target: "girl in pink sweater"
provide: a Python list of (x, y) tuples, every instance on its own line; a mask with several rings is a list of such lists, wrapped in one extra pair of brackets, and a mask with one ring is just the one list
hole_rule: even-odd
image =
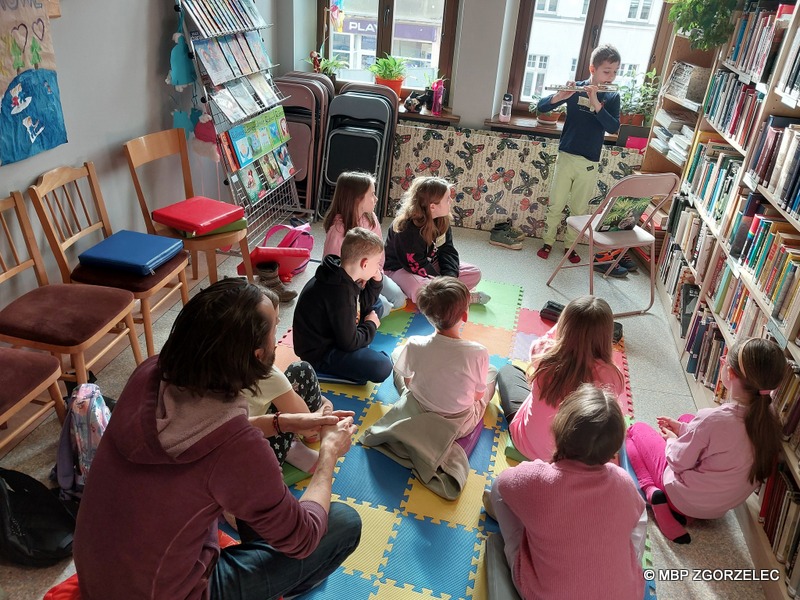
[(622, 412), (614, 396), (590, 384), (583, 384), (564, 400), (552, 424), (556, 442), (552, 463), (535, 460), (507, 469), (495, 480), (490, 493), (483, 495), (487, 513), (496, 516), (504, 542), (504, 552), (511, 570), (514, 585), (525, 600), (576, 599), (595, 596), (620, 600), (639, 600), (643, 597), (644, 587), (641, 564), (646, 528), (646, 507), (631, 478), (624, 470), (609, 462), (621, 447), (625, 437), (625, 424)]
[[(340, 255), (341, 247), (345, 234), (354, 227), (362, 227), (371, 231), (383, 240), (380, 222), (374, 211), (378, 199), (375, 192), (375, 179), (372, 174), (360, 172), (344, 172), (339, 175), (330, 207), (324, 218), (323, 225), (326, 235), (323, 251), (323, 257), (329, 254)], [(392, 310), (404, 308), (406, 300), (406, 296), (397, 284), (388, 277), (382, 277), (383, 287), (380, 298), (381, 311), (376, 310), (380, 319)], [(380, 265), (382, 270), (386, 254), (381, 256)]]
[(613, 314), (607, 301), (594, 296), (582, 296), (568, 303), (555, 326), (544, 336), (533, 343), (531, 349), (531, 365), (526, 374), (514, 366), (507, 366), (500, 370), (497, 381), (502, 408), (509, 423), (509, 432), (516, 448), (529, 459), (549, 460), (555, 446), (551, 424), (562, 400), (582, 383), (589, 383), (608, 388), (616, 398), (623, 393), (625, 388), (624, 377), (612, 361)]
[(780, 449), (780, 425), (771, 407), (770, 391), (779, 385), (788, 365), (781, 349), (772, 341), (752, 338), (733, 345), (721, 364), (720, 376), (729, 394), (729, 401), (719, 407), (699, 410), (697, 415), (684, 415), (677, 419), (658, 417), (657, 421), (660, 433), (645, 423), (635, 423), (627, 432), (626, 450), (642, 490), (651, 506), (657, 524), (664, 535), (677, 543), (689, 543), (691, 539), (685, 528), (686, 516), (704, 519), (718, 518), (730, 509), (742, 503), (770, 474)]

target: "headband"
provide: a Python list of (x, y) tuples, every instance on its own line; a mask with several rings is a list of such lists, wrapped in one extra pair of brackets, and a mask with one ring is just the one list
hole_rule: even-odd
[[(744, 349), (750, 342), (760, 338), (750, 338), (741, 345), (738, 354), (737, 359), (737, 363), (740, 371), (744, 379), (747, 379), (747, 375), (742, 361), (742, 357)], [(758, 393), (759, 396), (769, 396), (773, 390), (759, 390)]]

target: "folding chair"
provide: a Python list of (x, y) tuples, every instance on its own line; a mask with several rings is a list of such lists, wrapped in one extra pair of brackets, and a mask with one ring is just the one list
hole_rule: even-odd
[[(613, 316), (619, 317), (646, 313), (653, 306), (655, 295), (655, 237), (647, 230), (657, 209), (671, 201), (673, 196), (679, 188), (680, 180), (677, 175), (670, 173), (662, 174), (637, 174), (624, 178), (613, 186), (593, 214), (571, 216), (567, 218), (567, 226), (578, 232), (576, 239), (559, 262), (547, 282), (548, 287), (561, 268), (589, 267), (589, 293), (594, 294), (594, 266), (598, 264), (605, 266), (606, 262), (596, 262), (595, 253), (603, 250), (622, 249), (603, 275), (604, 279), (614, 269), (625, 252), (631, 248), (648, 246), (650, 261), (650, 302), (644, 309), (618, 313)], [(642, 199), (657, 199), (656, 210), (652, 210), (642, 226), (638, 225), (638, 217), (632, 220), (632, 228), (614, 228), (612, 224), (612, 230), (604, 231), (615, 215), (629, 200)], [(568, 257), (583, 238), (588, 238), (589, 246), (588, 251), (589, 263), (565, 264)], [(618, 224), (625, 227), (625, 223)]]

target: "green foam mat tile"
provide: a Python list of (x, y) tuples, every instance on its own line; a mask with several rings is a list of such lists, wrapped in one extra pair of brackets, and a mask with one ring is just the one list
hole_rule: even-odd
[(505, 449), (505, 453), (506, 457), (519, 462), (524, 462), (528, 460), (524, 455), (519, 452), (514, 445), (510, 435), (507, 438)]
[(311, 474), (305, 472), (286, 462), (282, 465), (283, 479), (286, 485), (290, 486), (310, 477), (311, 477)]
[(477, 290), (485, 292), (491, 296), (491, 300), (485, 305), (471, 304), (469, 311), (469, 318), (470, 322), (511, 330), (515, 328), (517, 316), (521, 303), (523, 291), (520, 286), (483, 280), (477, 287)]
[(415, 313), (404, 310), (394, 310), (381, 319), (381, 324), (378, 330), (382, 333), (402, 337)]

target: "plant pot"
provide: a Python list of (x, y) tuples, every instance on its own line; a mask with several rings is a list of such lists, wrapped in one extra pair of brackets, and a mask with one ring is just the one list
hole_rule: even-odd
[(637, 126), (643, 126), (644, 124), (645, 116), (642, 114), (629, 114), (627, 115), (620, 115), (620, 124), (623, 124)]
[(540, 124), (547, 125), (555, 125), (559, 120), (562, 114), (558, 112), (549, 112), (547, 113), (537, 113), (536, 119)]
[(384, 85), (388, 87), (393, 90), (397, 94), (398, 98), (401, 98), (402, 84), (403, 86), (404, 79), (398, 79), (388, 80), (380, 78), (376, 76), (375, 79), (375, 83), (380, 85)]

